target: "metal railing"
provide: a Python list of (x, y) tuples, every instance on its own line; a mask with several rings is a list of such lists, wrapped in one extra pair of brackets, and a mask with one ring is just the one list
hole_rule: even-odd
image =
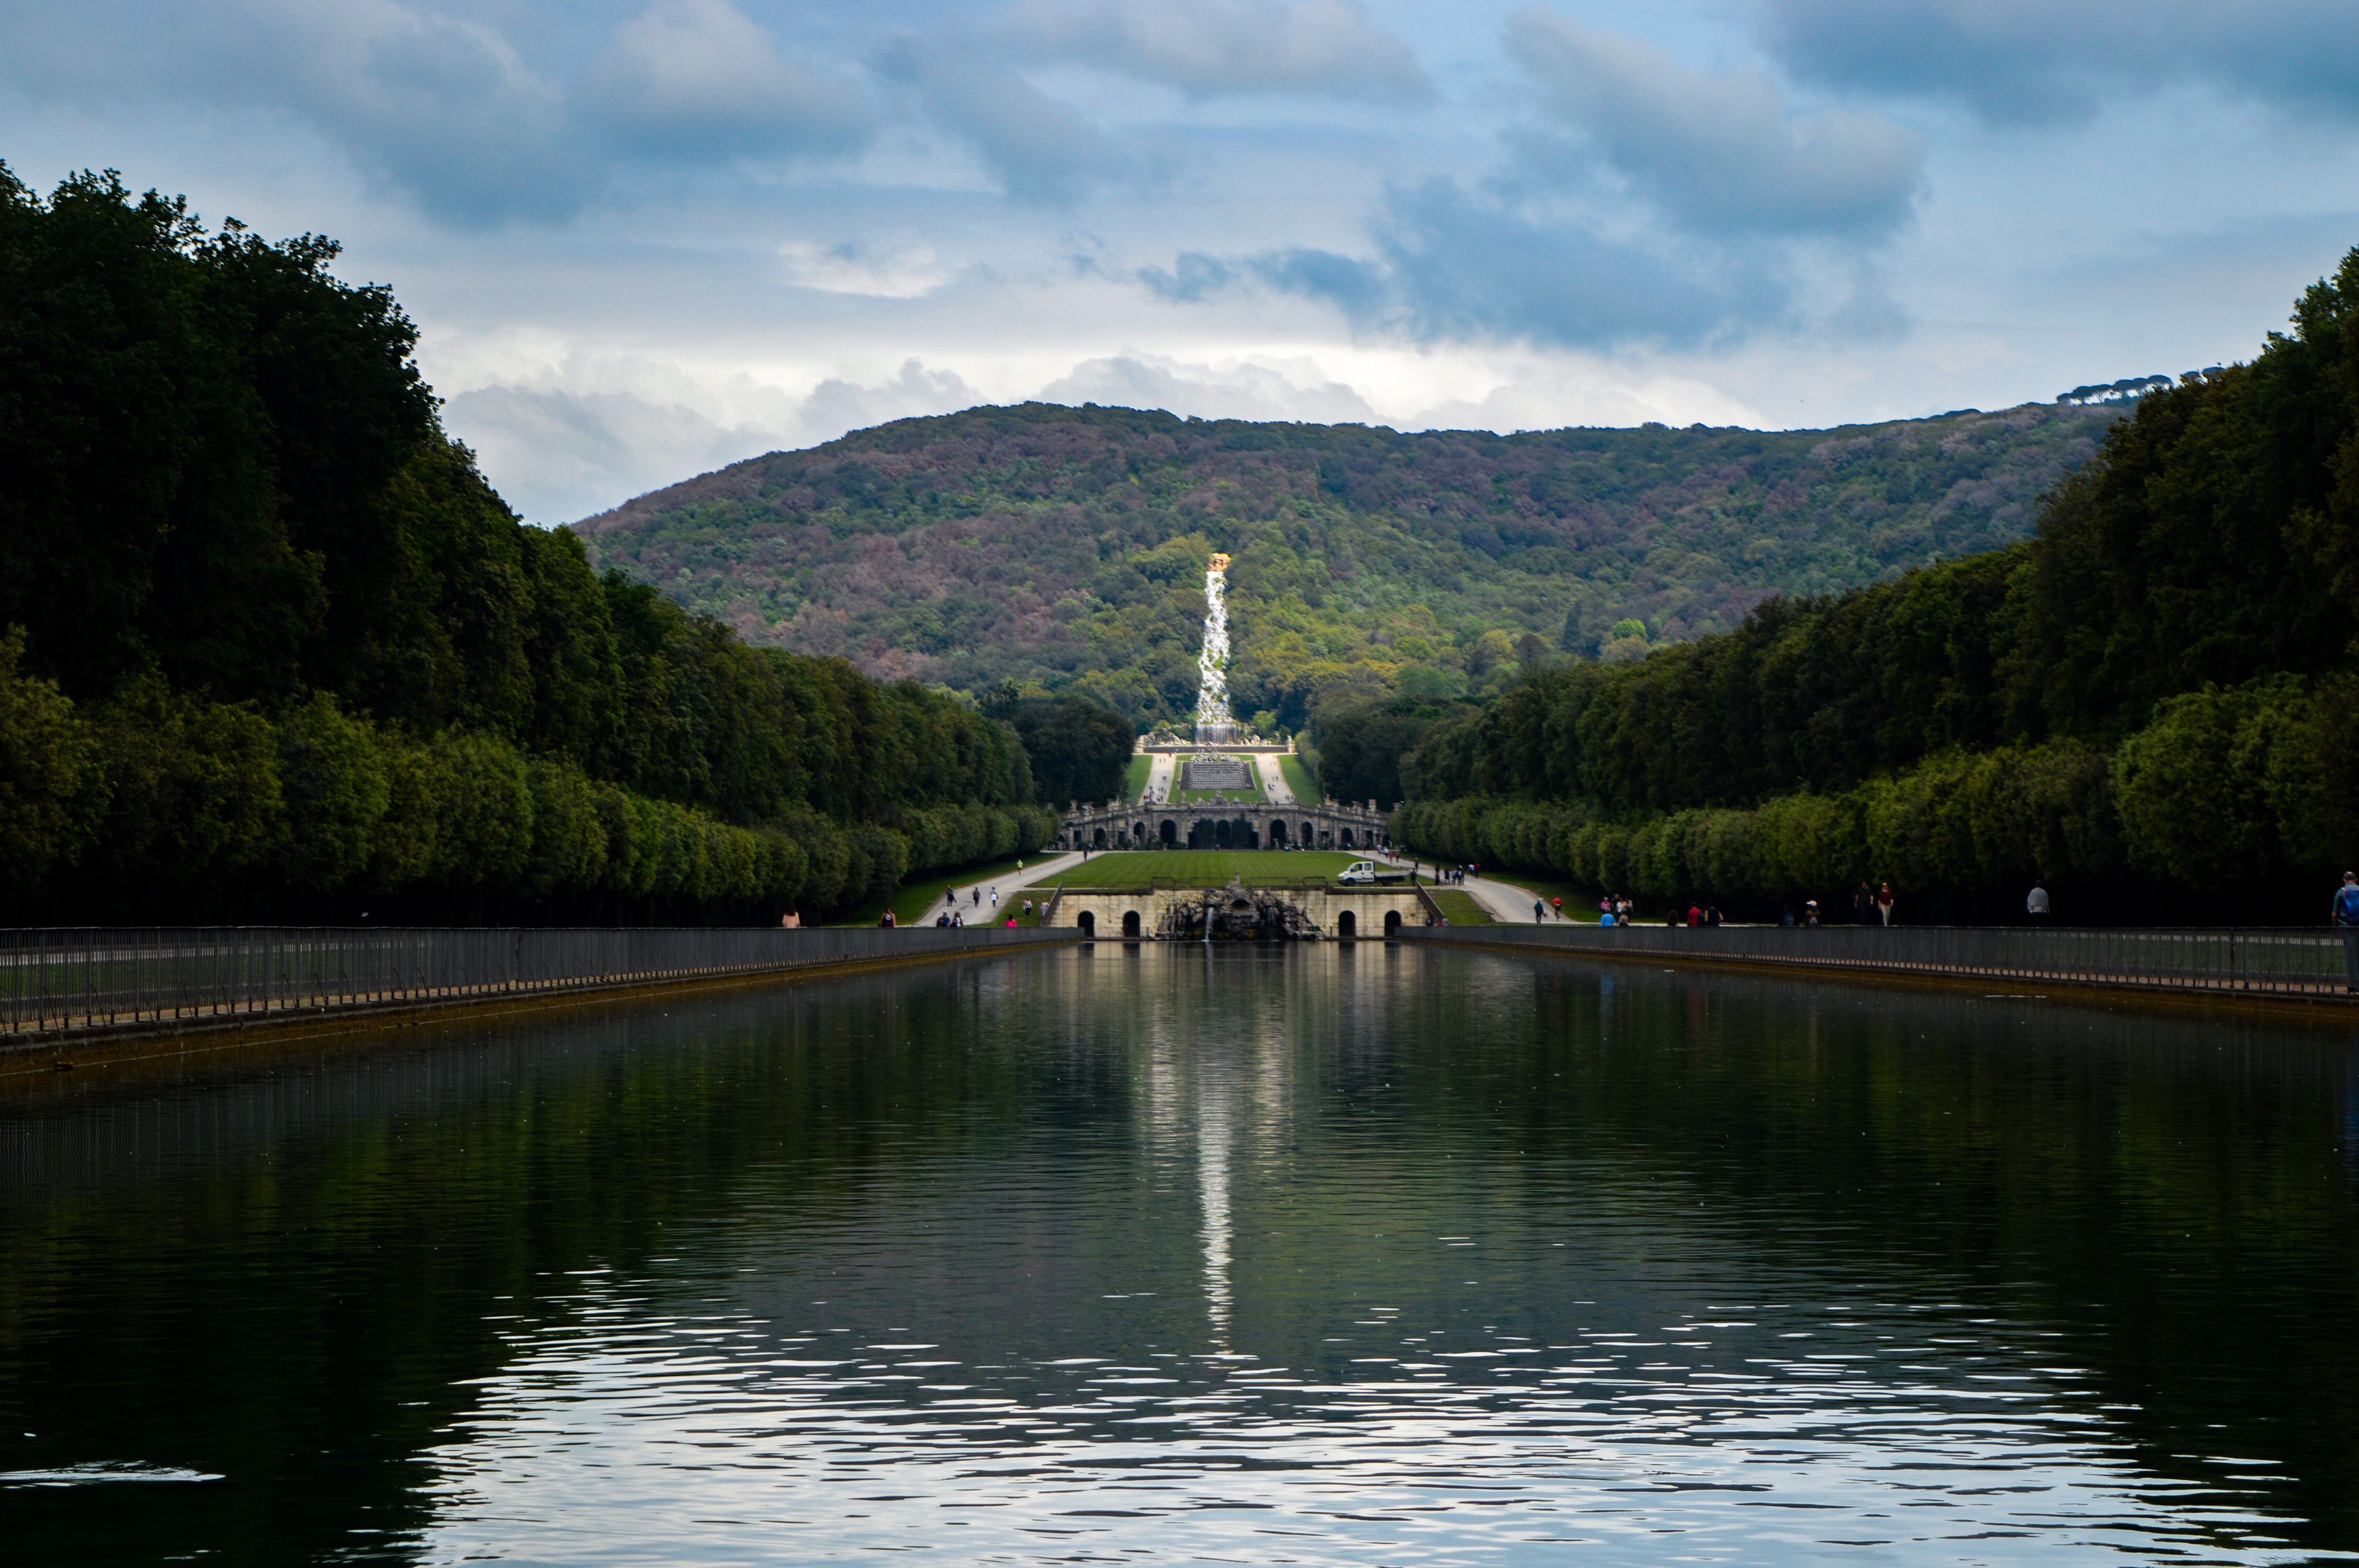
[(1070, 931), (925, 926), (910, 928), (134, 928), (0, 929), (0, 1035), (26, 1035), (239, 1016), (260, 1017), (398, 1003), (724, 976), (1074, 940)]
[(2133, 929), (1976, 927), (1743, 926), (1737, 927), (1603, 926), (1552, 922), (1543, 925), (1420, 929), (1401, 934), (1420, 941), (1525, 947), (1599, 957), (1682, 957), (1801, 968), (1915, 973), (2123, 987), (2285, 995), (2343, 996), (2346, 989), (2346, 953), (2342, 934), (2329, 928)]

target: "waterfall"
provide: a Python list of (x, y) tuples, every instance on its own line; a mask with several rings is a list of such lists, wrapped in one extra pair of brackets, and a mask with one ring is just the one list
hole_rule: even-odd
[(1205, 580), (1207, 611), (1200, 665), (1200, 691), (1194, 735), (1199, 744), (1233, 742), (1239, 738), (1239, 730), (1229, 707), (1226, 673), (1230, 649), (1224, 579), (1230, 557), (1223, 553), (1212, 556)]

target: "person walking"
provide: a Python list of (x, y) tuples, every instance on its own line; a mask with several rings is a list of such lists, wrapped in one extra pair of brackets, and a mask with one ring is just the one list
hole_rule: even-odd
[(1881, 925), (1888, 928), (1893, 923), (1894, 908), (1896, 901), (1894, 892), (1890, 883), (1886, 881), (1881, 884), (1875, 896), (1874, 904)]
[(2027, 914), (2036, 925), (2045, 923), (2050, 912), (2049, 895), (2038, 879), (2027, 895), (2026, 905)]
[(2342, 886), (2334, 895), (2332, 903), (2332, 920), (2341, 931), (2344, 943), (2346, 957), (2346, 992), (2359, 995), (2359, 873), (2346, 871)]
[(1875, 924), (1877, 918), (1875, 911), (1875, 893), (1870, 884), (1863, 879), (1854, 893), (1854, 922), (1862, 926)]
[(1547, 916), (1547, 910), (1543, 901), (1536, 900), (1533, 906), (1535, 925), (1544, 924)]
[(990, 889), (990, 903), (995, 910), (998, 907), (1000, 900), (998, 888), (994, 884)]

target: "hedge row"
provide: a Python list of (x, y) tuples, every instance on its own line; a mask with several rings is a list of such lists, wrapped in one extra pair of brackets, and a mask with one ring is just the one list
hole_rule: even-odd
[(1862, 879), (1908, 888), (1968, 892), (2139, 876), (2197, 891), (2270, 875), (2331, 875), (2359, 853), (2359, 814), (2336, 749), (2359, 710), (2359, 683), (2339, 677), (2311, 687), (2288, 676), (2224, 690), (2210, 687), (2164, 702), (2154, 721), (2109, 755), (2069, 740), (1973, 753), (1951, 752), (1842, 794), (1782, 795), (1748, 809), (1694, 809), (1635, 819), (1608, 819), (1583, 806), (1483, 797), (1408, 804), (1391, 819), (1395, 840), (1440, 859), (1553, 874), (1586, 887), (1653, 898), (1748, 901), (1843, 896)]
[(910, 872), (1030, 850), (1054, 837), (1056, 815), (1045, 807), (967, 805), (897, 808), (872, 824), (843, 826), (800, 806), (745, 827), (591, 778), (570, 759), (528, 755), (503, 737), (453, 730), (423, 741), (346, 713), (323, 692), (275, 723), (252, 708), (174, 693), (157, 678), (134, 683), (109, 702), (77, 707), (50, 683), (16, 674), (14, 639), (0, 643), (0, 883), (62, 907), (201, 906), (210, 892), (223, 905), (249, 906), (256, 891), (292, 899), (440, 892), (541, 903), (593, 894), (698, 905), (799, 907), (818, 915), (879, 899)]

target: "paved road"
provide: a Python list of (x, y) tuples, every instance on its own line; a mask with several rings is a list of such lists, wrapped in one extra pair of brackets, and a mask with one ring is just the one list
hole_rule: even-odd
[(1300, 804), (1287, 784), (1280, 763), (1280, 757), (1276, 754), (1256, 754), (1253, 759), (1266, 799), (1272, 804), (1288, 806)]
[[(992, 892), (995, 887), (1001, 898), (999, 920), (1006, 920), (1005, 906), (1022, 901), (1019, 890), (1027, 888), (1046, 878), (1082, 862), (1082, 854), (1074, 851), (1046, 851), (1037, 860), (1027, 857), (1023, 871), (953, 886), (942, 900), (929, 907), (917, 924), (928, 925), (953, 902), (971, 924), (989, 917), (993, 912)], [(973, 895), (979, 890), (982, 895), (979, 903)]]
[[(1471, 894), (1498, 923), (1535, 925), (1533, 904), (1538, 894), (1518, 885), (1474, 876), (1462, 883), (1444, 884)], [(1406, 869), (1414, 862), (1430, 870), (1434, 862), (1397, 855), (1386, 858), (1389, 864)], [(1574, 920), (1560, 922), (1551, 912), (1545, 923), (1549, 925), (1584, 923)], [(1576, 914), (1568, 907), (1568, 914)]]
[(1176, 756), (1169, 753), (1158, 753), (1153, 756), (1148, 778), (1145, 786), (1144, 800), (1150, 802), (1168, 801), (1175, 781)]

